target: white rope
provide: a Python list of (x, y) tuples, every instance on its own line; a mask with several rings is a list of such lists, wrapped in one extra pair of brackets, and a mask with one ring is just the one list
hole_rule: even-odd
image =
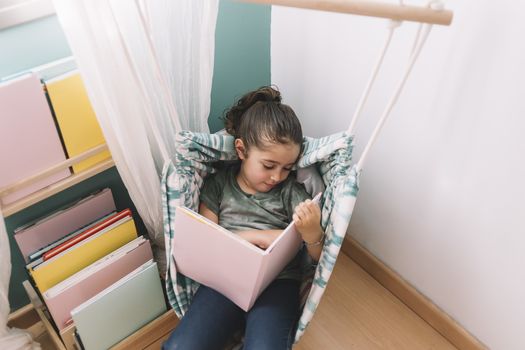
[[(410, 73), (424, 45), (432, 27), (432, 24), (424, 24), (418, 29), (411, 52), (408, 65), (405, 70), (404, 74), (395, 89), (394, 93), (386, 107), (373, 132), (356, 166), (358, 173), (362, 170), (363, 166), (371, 147), (375, 142), (391, 111), (398, 99), (402, 91)], [(440, 11), (443, 7), (442, 1), (431, 1), (428, 3), (428, 7), (432, 7)]]
[[(390, 44), (395, 29), (399, 27), (403, 22), (396, 20), (390, 20), (388, 26), (389, 31), (387, 38), (380, 55), (376, 62), (371, 76), (359, 101), (353, 116), (352, 117), (351, 122), (347, 130), (347, 134), (353, 135), (355, 126), (361, 114), (363, 108), (370, 94), (371, 89), (374, 83), (383, 61)], [(399, 0), (399, 5), (403, 7), (404, 3), (403, 0)]]
[(415, 49), (413, 53), (410, 58), (409, 63), (401, 80), (396, 87), (395, 91), (377, 124), (365, 148), (357, 165), (357, 170), (361, 171), (362, 168), (367, 156), (370, 149), (375, 142), (379, 133), (384, 125), (393, 107), (397, 101), (409, 75), (430, 31), (432, 25), (425, 24), (425, 30), (419, 44)]
[(383, 60), (389, 47), (393, 34), (395, 29), (400, 26), (401, 22), (394, 20), (389, 20), (389, 30), (387, 38), (380, 55), (375, 64), (372, 74), (358, 103), (358, 105), (352, 117), (351, 122), (346, 132), (351, 135), (354, 133), (354, 129), (358, 119), (361, 114), (363, 108), (370, 94), (371, 89), (374, 83), (378, 73), (382, 65)]

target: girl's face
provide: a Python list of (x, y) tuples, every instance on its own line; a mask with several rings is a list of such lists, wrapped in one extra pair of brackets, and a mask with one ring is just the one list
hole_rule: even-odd
[(238, 156), (242, 161), (240, 170), (237, 176), (237, 180), (242, 190), (247, 193), (254, 194), (260, 192), (267, 192), (286, 179), (299, 156), (300, 148), (298, 144), (289, 143), (283, 144), (268, 143), (262, 148), (251, 146), (248, 153), (241, 139), (235, 139), (235, 146)]

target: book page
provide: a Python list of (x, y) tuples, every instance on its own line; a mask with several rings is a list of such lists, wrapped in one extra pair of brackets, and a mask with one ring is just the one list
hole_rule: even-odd
[(239, 237), (233, 233), (208, 220), (196, 213), (182, 207), (177, 207), (174, 226), (173, 254), (177, 271), (192, 279), (221, 293), (243, 309), (247, 310), (263, 259), (264, 251)]

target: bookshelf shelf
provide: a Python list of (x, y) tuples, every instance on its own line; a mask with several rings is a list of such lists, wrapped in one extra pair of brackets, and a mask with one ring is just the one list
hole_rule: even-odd
[[(49, 197), (81, 182), (106, 170), (114, 166), (114, 162), (112, 158), (108, 158), (81, 172), (74, 174), (14, 202), (2, 207), (3, 217), (7, 217), (16, 213)], [(75, 157), (69, 159), (39, 173), (4, 188), (0, 189), (0, 196), (5, 195), (41, 179), (54, 173), (69, 167), (82, 161), (94, 155), (107, 150), (107, 146), (104, 144), (95, 147)]]

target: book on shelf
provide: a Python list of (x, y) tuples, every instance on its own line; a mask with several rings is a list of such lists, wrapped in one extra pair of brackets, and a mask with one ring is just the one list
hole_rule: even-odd
[(111, 212), (111, 213), (69, 234), (51, 243), (30, 254), (29, 257), (29, 263), (25, 265), (27, 269), (28, 268), (36, 266), (44, 261), (44, 254), (74, 237), (80, 234), (86, 230), (91, 228), (97, 225), (101, 222), (116, 214), (116, 212)]
[(40, 292), (43, 293), (58, 283), (120, 247), (131, 241), (137, 237), (137, 233), (134, 221), (130, 214), (118, 221), (87, 238), (47, 260), (35, 266), (30, 267), (28, 270)]
[(90, 237), (104, 229), (112, 225), (122, 219), (126, 217), (131, 216), (131, 209), (126, 209), (122, 211), (111, 215), (110, 215), (99, 221), (98, 220), (96, 224), (85, 229), (53, 248), (46, 252), (42, 256), (44, 262), (63, 252), (84, 240)]
[(73, 309), (119, 280), (153, 258), (151, 248), (148, 240), (140, 236), (105, 256), (54, 286), (42, 294), (43, 298), (50, 313), (59, 331), (63, 330), (70, 324), (71, 318), (70, 313)]
[[(48, 80), (44, 81), (59, 128), (68, 154), (70, 158), (80, 154), (92, 148), (105, 143), (104, 137), (88, 97), (80, 75), (78, 71), (72, 71)], [(110, 157), (109, 151), (106, 150), (74, 165), (72, 170), (77, 173), (90, 167), (97, 163)]]
[[(268, 248), (264, 250), (254, 245), (190, 209), (180, 206), (176, 208), (174, 225), (173, 254), (177, 271), (198, 282), (218, 291), (244, 310), (249, 310), (262, 292), (294, 257), (301, 248), (303, 242), (293, 222), (276, 238)], [(313, 199), (318, 202), (320, 194)]]
[(48, 246), (70, 234), (94, 222), (98, 219), (116, 210), (115, 204), (111, 190), (109, 188), (105, 188), (75, 202), (62, 207), (48, 215), (39, 218), (14, 230), (14, 237), (26, 263), (38, 259), (41, 255), (42, 250), (47, 251)]
[[(0, 83), (0, 168), (0, 188), (7, 187), (32, 176), (66, 160), (59, 135), (41, 83), (37, 75), (33, 73), (28, 73), (7, 81)], [(11, 193), (7, 193), (0, 198), (0, 204), (4, 206), (12, 203), (67, 177), (71, 174), (68, 168), (57, 172)]]
[(161, 281), (158, 273), (157, 264), (150, 260), (102, 291), (73, 309), (71, 313), (77, 331), (86, 350), (108, 349), (163, 314), (167, 309), (161, 285)]

